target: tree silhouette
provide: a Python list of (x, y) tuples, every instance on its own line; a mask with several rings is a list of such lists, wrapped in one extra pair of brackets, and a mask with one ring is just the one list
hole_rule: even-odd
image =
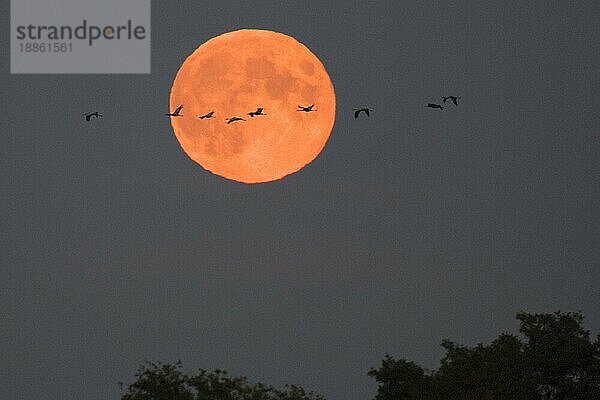
[(582, 324), (584, 318), (581, 313), (530, 314), (520, 313), (516, 316), (521, 322), (520, 332), (528, 338), (528, 342), (525, 348), (525, 357), (528, 363), (528, 370), (537, 391), (542, 399), (600, 399), (600, 366), (599, 337), (593, 344), (590, 340), (589, 331), (583, 329)]
[[(445, 353), (437, 370), (427, 371), (412, 361), (385, 356), (380, 366), (369, 370), (368, 375), (374, 378), (378, 384), (375, 400), (600, 400), (600, 333), (592, 342), (589, 332), (582, 327), (584, 316), (579, 312), (558, 312), (550, 314), (540, 314), (518, 313), (516, 317), (520, 323), (519, 336), (503, 332), (488, 345), (479, 344), (473, 347), (463, 346), (448, 340), (442, 342)], [(299, 386), (290, 385), (281, 390), (262, 383), (251, 383), (243, 376), (233, 377), (223, 370), (217, 369), (211, 372), (201, 369), (193, 376), (182, 372), (181, 362), (166, 365), (159, 362), (145, 362), (135, 373), (135, 381), (128, 386), (120, 400), (326, 400), (319, 395), (306, 391)]]
[(374, 377), (379, 384), (378, 392), (375, 398), (376, 400), (399, 399), (427, 399), (431, 392), (431, 377), (425, 373), (424, 369), (411, 361), (403, 360), (395, 360), (387, 353), (379, 369), (371, 369), (367, 375)]
[(130, 384), (120, 400), (325, 400), (324, 398), (311, 392), (307, 392), (299, 386), (289, 384), (283, 391), (259, 382), (252, 384), (243, 376), (235, 377), (230, 377), (226, 371), (217, 369), (213, 372), (200, 369), (196, 375), (188, 375), (182, 372), (182, 365), (179, 361), (173, 364), (164, 364), (160, 362), (147, 362), (139, 367), (135, 375), (136, 380)]
[(126, 393), (122, 396), (122, 400), (194, 400), (193, 393), (189, 390), (188, 383), (189, 377), (181, 371), (181, 361), (174, 364), (163, 364), (159, 362), (148, 362), (144, 365), (140, 365), (135, 375), (136, 381), (129, 385)]
[(583, 317), (582, 313), (558, 312), (551, 314), (538, 314), (518, 313), (517, 318), (520, 322), (521, 338), (504, 332), (488, 345), (479, 344), (474, 347), (460, 346), (448, 340), (441, 342), (446, 352), (437, 371), (427, 372), (413, 362), (403, 359), (397, 360), (387, 354), (379, 368), (372, 368), (368, 373), (379, 383), (375, 400), (546, 400), (600, 400), (600, 335), (591, 343), (589, 332), (582, 327)]

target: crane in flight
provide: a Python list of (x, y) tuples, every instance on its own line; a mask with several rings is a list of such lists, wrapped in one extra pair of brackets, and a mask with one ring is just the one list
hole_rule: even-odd
[(313, 110), (314, 104), (313, 104), (306, 107), (302, 106), (299, 105), (297, 110), (295, 111), (307, 112), (318, 111), (314, 109)]
[(180, 107), (175, 108), (177, 109), (172, 113), (168, 113), (164, 115), (169, 116), (178, 117), (182, 116), (184, 115), (180, 114), (181, 110), (183, 107), (183, 105), (178, 106)]
[(232, 122), (241, 121), (246, 121), (245, 119), (238, 117), (237, 117), (233, 116), (235, 117), (226, 118), (227, 124), (231, 124)]
[(214, 115), (214, 111), (212, 111), (205, 114), (206, 115), (199, 116), (200, 119), (213, 118), (214, 118), (213, 113)]
[(92, 117), (98, 118), (103, 117), (103, 115), (98, 113), (97, 111), (93, 112), (87, 113), (82, 114), (85, 116), (86, 121), (90, 121)]
[(455, 105), (459, 105), (457, 103), (457, 99), (460, 99), (460, 97), (454, 96), (444, 96), (443, 99), (444, 104), (449, 98)]
[(358, 118), (361, 112), (364, 112), (367, 116), (368, 117), (370, 116), (370, 112), (374, 110), (372, 110), (367, 107), (365, 108), (357, 109), (353, 109), (354, 113), (354, 117), (357, 118)]
[(264, 115), (268, 115), (264, 113), (263, 112), (264, 108), (257, 108), (257, 110), (252, 112), (250, 112), (247, 114), (251, 117)]

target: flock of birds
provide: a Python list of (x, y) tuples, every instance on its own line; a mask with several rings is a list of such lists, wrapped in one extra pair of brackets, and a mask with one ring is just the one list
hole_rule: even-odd
[[(264, 116), (268, 114), (264, 113), (264, 108), (259, 107), (254, 111), (246, 113), (252, 118), (256, 116)], [(309, 112), (318, 111), (314, 108), (314, 104), (307, 106), (301, 106), (299, 105), (296, 111), (305, 112)], [(181, 110), (183, 109), (183, 105), (180, 105), (171, 113), (164, 114), (167, 116), (176, 117), (182, 117)], [(227, 124), (229, 124), (238, 121), (247, 121), (243, 118), (235, 116), (225, 119)], [(197, 117), (201, 119), (215, 118), (213, 110), (203, 115)], [(368, 110), (367, 113), (368, 116)]]
[[(373, 110), (367, 107), (357, 109), (353, 109), (355, 118), (358, 118), (362, 112), (368, 117)], [(303, 106), (299, 105), (297, 111), (307, 113), (317, 111), (314, 107), (314, 103), (308, 106)], [(247, 113), (252, 119), (256, 116), (266, 116), (264, 109), (260, 107), (253, 111)], [(164, 114), (167, 116), (174, 117), (182, 117), (181, 112), (183, 108), (183, 105), (179, 105), (173, 112)], [(104, 116), (96, 111), (94, 112), (84, 113), (85, 119), (89, 122), (92, 117), (99, 118)], [(450, 100), (457, 106), (459, 97), (455, 96), (443, 96), (443, 104)], [(246, 121), (246, 119), (237, 116), (233, 116), (225, 119), (226, 123), (230, 124), (237, 121)], [(215, 111), (211, 111), (198, 117), (200, 119), (205, 119), (214, 118)], [(424, 107), (443, 110), (443, 106), (435, 103), (429, 103)]]

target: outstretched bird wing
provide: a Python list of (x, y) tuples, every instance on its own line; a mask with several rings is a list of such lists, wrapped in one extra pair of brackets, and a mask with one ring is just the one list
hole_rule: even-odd
[(177, 107), (173, 114), (175, 115), (179, 115), (180, 112), (183, 107), (183, 105), (179, 105), (181, 106)]
[(458, 105), (457, 102), (457, 98), (455, 97), (453, 97), (451, 98), (453, 103), (456, 105)]
[(358, 118), (359, 114), (360, 114), (361, 110), (355, 110), (354, 117), (357, 118)]

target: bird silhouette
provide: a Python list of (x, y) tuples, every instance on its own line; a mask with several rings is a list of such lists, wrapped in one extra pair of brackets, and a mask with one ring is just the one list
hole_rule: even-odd
[(365, 108), (357, 109), (353, 109), (354, 113), (354, 117), (357, 118), (358, 118), (360, 113), (363, 112), (369, 117), (370, 116), (370, 112), (374, 110), (372, 110), (367, 107)]
[(88, 123), (91, 119), (91, 117), (99, 118), (104, 116), (101, 114), (100, 114), (96, 111), (97, 112), (86, 113), (82, 114), (85, 116), (86, 121), (88, 121)]
[(253, 112), (249, 112), (248, 115), (251, 117), (262, 115), (266, 115), (267, 114), (263, 113), (263, 108), (257, 108), (257, 110)]
[(212, 118), (214, 118), (213, 113), (214, 115), (214, 111), (211, 111), (204, 115), (198, 117), (201, 119)]
[(227, 118), (226, 117), (227, 124), (229, 124), (236, 121), (246, 121), (245, 119), (237, 117), (233, 116), (235, 117)]
[(428, 103), (428, 105), (424, 107), (435, 108), (433, 109), (438, 108), (443, 111), (443, 107), (442, 106), (438, 104)]
[(180, 114), (181, 110), (183, 107), (183, 105), (178, 106), (180, 107), (175, 108), (177, 109), (172, 113), (170, 113), (164, 114), (168, 116), (179, 117), (184, 115)]
[(452, 96), (444, 96), (443, 99), (444, 104), (448, 99), (452, 99), (451, 100), (455, 105), (459, 105), (457, 103), (457, 99), (461, 98), (460, 97)]
[(318, 111), (314, 109), (313, 110), (314, 104), (313, 104), (306, 107), (302, 106), (299, 105), (297, 110), (295, 111), (307, 112)]

